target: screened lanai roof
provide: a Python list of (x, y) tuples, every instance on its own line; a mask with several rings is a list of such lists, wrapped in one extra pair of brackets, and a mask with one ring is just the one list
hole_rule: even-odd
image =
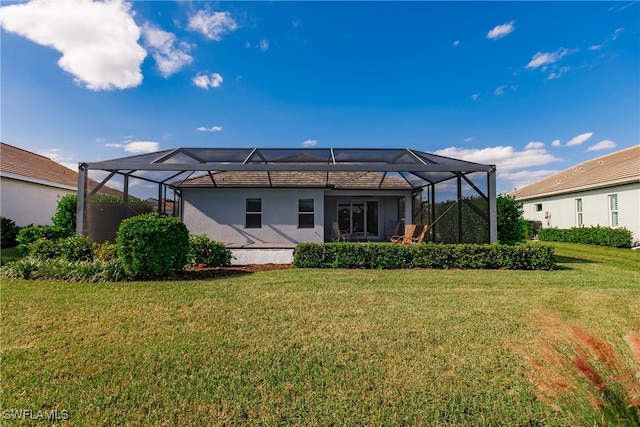
[[(354, 178), (365, 173), (377, 172), (379, 176), (371, 181), (379, 182), (380, 188), (387, 186), (404, 186), (417, 189), (453, 178), (461, 174), (492, 171), (495, 167), (451, 158), (420, 151), (407, 149), (317, 148), (179, 148), (157, 152), (98, 162), (80, 164), (80, 170), (102, 170), (163, 184), (176, 188), (209, 185), (213, 187), (219, 186), (220, 178), (234, 172), (235, 187), (255, 187), (254, 179), (259, 176), (268, 187), (300, 185), (300, 173), (305, 173), (321, 186), (333, 187), (336, 182), (345, 182), (345, 174), (353, 174)], [(242, 175), (248, 177), (247, 173), (253, 173), (252, 178), (238, 179)]]

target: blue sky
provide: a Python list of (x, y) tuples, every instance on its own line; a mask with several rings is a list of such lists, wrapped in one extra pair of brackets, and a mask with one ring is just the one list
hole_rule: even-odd
[(48, 156), (75, 169), (79, 161), (95, 161), (178, 147), (392, 147), (410, 148), (498, 166), (498, 191), (506, 192), (586, 160), (640, 143), (639, 105), (640, 7), (639, 2), (213, 2), (36, 0), (29, 2), (2, 2), (0, 7), (1, 45), (1, 138), (4, 142)]

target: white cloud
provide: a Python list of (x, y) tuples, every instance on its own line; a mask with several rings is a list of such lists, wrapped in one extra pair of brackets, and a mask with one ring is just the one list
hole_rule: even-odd
[(495, 95), (500, 96), (504, 94), (504, 91), (506, 86), (502, 85), (496, 88), (494, 92)]
[(456, 47), (460, 45), (460, 40), (456, 40), (453, 42), (453, 46), (457, 46)]
[(207, 11), (200, 10), (189, 19), (188, 29), (202, 33), (206, 37), (211, 40), (219, 41), (222, 39), (222, 35), (234, 31), (238, 28), (236, 21), (231, 16), (229, 12), (217, 12), (211, 13)]
[(615, 148), (617, 145), (614, 141), (608, 140), (603, 140), (589, 147), (588, 146), (587, 152), (594, 151), (609, 149)]
[(138, 86), (143, 78), (140, 67), (146, 55), (146, 51), (137, 43), (140, 36), (140, 29), (134, 21), (129, 4), (119, 0), (113, 0), (106, 2), (94, 2), (87, 0), (34, 0), (28, 3), (11, 5), (0, 8), (0, 25), (7, 31), (21, 35), (38, 44), (52, 48), (63, 54), (57, 63), (60, 67), (74, 76), (77, 84), (83, 85), (92, 90), (104, 90), (123, 89)]
[(477, 101), (479, 99), (480, 95), (481, 94), (476, 93), (476, 94), (471, 95), (471, 98), (473, 101)]
[(572, 68), (568, 67), (561, 67), (556, 70), (552, 71), (547, 78), (547, 80), (551, 80), (560, 78), (563, 74), (567, 73)]
[(266, 52), (269, 48), (269, 41), (266, 39), (264, 39), (259, 42), (259, 47), (261, 51)]
[(202, 126), (201, 126), (197, 128), (198, 131), (205, 132), (219, 132), (223, 130), (224, 129), (220, 126), (213, 126), (209, 128)]
[(216, 88), (220, 87), (223, 81), (223, 79), (221, 75), (217, 73), (213, 73), (209, 76), (205, 75), (198, 75), (192, 78), (192, 81), (194, 85), (200, 88), (207, 90), (211, 87)]
[(580, 145), (589, 139), (593, 134), (592, 132), (588, 132), (576, 136), (570, 140), (565, 144), (567, 147)]
[(474, 140), (476, 138), (472, 137), (467, 137), (469, 138), (465, 138), (464, 141), (465, 142), (470, 142)]
[(589, 46), (589, 50), (599, 50), (603, 48), (606, 44), (617, 39), (619, 35), (624, 29), (624, 27), (615, 30), (614, 34), (610, 37), (605, 40), (601, 43), (596, 45)]
[(498, 169), (503, 171), (527, 167), (539, 166), (554, 162), (561, 160), (546, 152), (546, 150), (541, 148), (529, 149), (522, 151), (517, 151), (511, 146), (497, 146), (480, 149), (469, 149), (465, 148), (451, 147), (436, 151), (435, 154), (456, 158), (473, 162), (487, 164), (496, 164)]
[(525, 147), (525, 150), (539, 149), (544, 147), (546, 145), (542, 142), (537, 142), (531, 141), (533, 142), (529, 142)]
[(514, 21), (500, 25), (498, 25), (491, 30), (487, 34), (487, 38), (495, 40), (502, 38), (513, 32), (515, 30)]
[(123, 148), (126, 152), (134, 154), (140, 154), (151, 153), (159, 150), (159, 143), (152, 141), (129, 141), (131, 142), (119, 143), (112, 143), (106, 144), (107, 147), (116, 148)]
[(315, 146), (318, 142), (317, 140), (309, 139), (305, 141), (301, 144), (305, 147), (310, 147)]
[(516, 172), (500, 172), (498, 169), (498, 179), (503, 180), (510, 181), (512, 185), (512, 188), (521, 188), (527, 185), (552, 175), (559, 172), (558, 170), (543, 169), (545, 170), (538, 170), (534, 171), (528, 170), (523, 170)]
[(577, 51), (578, 50), (570, 50), (565, 48), (561, 48), (554, 52), (550, 52), (546, 53), (538, 52), (535, 54), (525, 68), (536, 68), (550, 64), (558, 62), (561, 58)]
[(74, 159), (71, 155), (64, 153), (62, 149), (58, 148), (54, 148), (50, 149), (38, 151), (37, 150), (37, 154), (41, 155), (50, 159), (55, 162), (64, 166), (72, 170), (77, 171), (78, 169), (78, 161)]
[(554, 147), (562, 147), (562, 144), (560, 140), (557, 139), (555, 140), (550, 144)]
[(176, 43), (176, 37), (173, 33), (167, 32), (150, 24), (145, 24), (142, 33), (145, 42), (157, 64), (158, 69), (162, 76), (166, 78), (177, 72), (185, 66), (191, 63), (194, 59), (187, 53), (191, 47), (185, 43)]

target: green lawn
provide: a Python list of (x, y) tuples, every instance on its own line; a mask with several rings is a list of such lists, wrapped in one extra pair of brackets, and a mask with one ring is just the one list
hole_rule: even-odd
[(353, 425), (564, 425), (568, 422), (535, 397), (526, 360), (513, 349), (533, 350), (540, 318), (556, 316), (571, 324), (578, 324), (623, 348), (622, 336), (638, 327), (640, 308), (640, 251), (554, 243), (561, 267), (555, 271), (454, 271), (422, 270), (382, 271), (297, 269), (247, 274), (207, 281), (80, 284), (2, 279), (1, 295), (1, 405), (3, 421), (11, 422), (11, 411), (29, 410), (35, 416), (57, 410), (69, 425), (214, 425), (218, 424)]

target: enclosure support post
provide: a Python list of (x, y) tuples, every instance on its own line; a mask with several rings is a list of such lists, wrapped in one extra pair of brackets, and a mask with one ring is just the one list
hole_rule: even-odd
[(489, 239), (490, 243), (497, 243), (498, 240), (497, 235), (497, 222), (496, 179), (496, 168), (493, 164), (491, 170), (489, 170), (487, 174), (488, 178), (488, 183), (489, 227)]
[(461, 175), (459, 172), (457, 175), (457, 217), (458, 239), (458, 243), (463, 243), (463, 238), (462, 215), (462, 180)]
[(83, 163), (79, 165), (78, 172), (77, 202), (76, 211), (76, 235), (84, 235), (85, 215), (86, 198), (87, 182), (87, 165)]

